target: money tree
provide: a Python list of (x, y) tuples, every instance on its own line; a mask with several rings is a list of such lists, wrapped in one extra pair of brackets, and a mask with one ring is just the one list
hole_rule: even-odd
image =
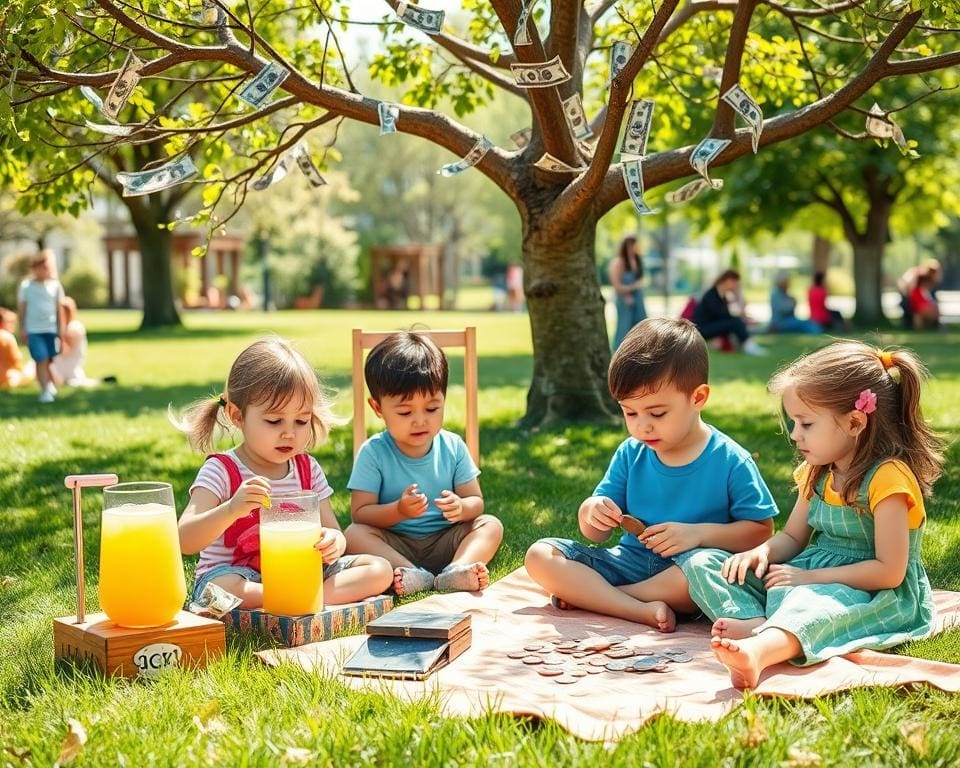
[[(535, 346), (526, 422), (601, 418), (615, 410), (604, 385), (609, 352), (594, 246), (597, 223), (610, 209), (629, 199), (641, 216), (665, 205), (698, 205), (697, 196), (724, 194), (716, 170), (744, 157), (730, 173), (749, 166), (753, 153), (808, 132), (851, 110), (868, 111), (874, 85), (960, 64), (955, 4), (894, 0), (669, 0), (648, 3), (566, 0), (464, 0), (457, 15), (425, 3), (252, 0), (12, 0), (5, 12), (0, 117), (5, 123), (5, 173), (29, 184), (38, 172), (18, 164), (18, 152), (30, 146), (34, 158), (58, 156), (36, 148), (50, 143), (77, 167), (46, 168), (44, 188), (75, 201), (96, 175), (119, 186), (121, 193), (155, 199), (176, 189), (202, 185), (204, 206), (197, 221), (220, 227), (238, 206), (255, 203), (255, 192), (298, 170), (320, 185), (330, 132), (319, 150), (309, 137), (354, 120), (417, 136), (444, 147), (457, 157), (438, 171), (453, 185), (461, 173), (483, 173), (512, 201), (521, 219), (525, 291)], [(508, 91), (527, 104), (501, 135), (484, 136), (469, 126), (474, 108)], [(348, 31), (351, 25), (378, 25), (383, 43), (369, 61), (361, 61)], [(124, 145), (135, 147), (143, 163), (130, 175), (118, 175), (102, 162)], [(389, 101), (364, 95), (352, 74), (361, 66), (395, 94)], [(167, 99), (147, 99), (144, 90), (157, 80), (172, 88)], [(680, 180), (688, 181), (664, 198), (658, 187)]]

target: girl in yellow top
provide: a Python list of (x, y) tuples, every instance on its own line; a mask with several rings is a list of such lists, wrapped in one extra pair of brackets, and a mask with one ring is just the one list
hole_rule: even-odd
[(729, 670), (735, 687), (755, 687), (764, 668), (786, 660), (807, 665), (863, 648), (882, 649), (928, 635), (932, 627), (934, 611), (930, 586), (919, 556), (925, 517), (923, 496), (929, 494), (943, 467), (942, 442), (924, 423), (920, 407), (920, 387), (926, 372), (915, 356), (907, 350), (880, 351), (859, 342), (839, 341), (794, 362), (773, 376), (768, 389), (782, 398), (783, 411), (791, 425), (790, 434), (804, 460), (795, 473), (799, 493), (785, 529), (750, 551), (732, 555), (718, 550), (703, 550), (688, 576), (691, 597), (714, 621), (711, 644), (717, 657)]

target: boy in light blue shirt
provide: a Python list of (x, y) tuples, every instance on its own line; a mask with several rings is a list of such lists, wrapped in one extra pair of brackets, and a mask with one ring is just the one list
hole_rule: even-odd
[(358, 454), (350, 479), (352, 524), (345, 530), (348, 554), (370, 553), (388, 559), (394, 568), (394, 592), (401, 596), (432, 588), (442, 591), (479, 591), (489, 585), (488, 561), (493, 557), (502, 539), (503, 527), (497, 518), (484, 513), (484, 502), (477, 477), (480, 473), (460, 436), (442, 429), (448, 374), (447, 358), (428, 336), (412, 332), (393, 333), (370, 351), (364, 370), (371, 408), (385, 422), (386, 430), (368, 439)]
[(777, 508), (750, 454), (730, 438), (701, 420), (701, 412), (709, 397), (707, 348), (701, 335), (690, 321), (659, 318), (640, 322), (629, 332), (612, 358), (608, 374), (609, 389), (620, 404), (630, 436), (617, 449), (604, 476), (592, 495), (580, 505), (578, 516), (581, 533), (594, 543), (605, 542), (616, 527), (625, 529), (618, 544), (608, 549), (561, 538), (541, 539), (528, 550), (525, 562), (528, 573), (553, 596), (553, 603), (560, 608), (573, 606), (646, 624), (666, 633), (675, 630), (677, 612), (696, 612), (683, 570), (694, 549), (713, 546), (732, 551), (744, 551), (770, 537)]

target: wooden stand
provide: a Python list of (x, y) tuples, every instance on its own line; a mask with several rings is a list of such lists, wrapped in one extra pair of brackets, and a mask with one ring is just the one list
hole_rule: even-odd
[(220, 621), (181, 611), (170, 624), (160, 627), (141, 629), (118, 627), (102, 613), (94, 614), (79, 622), (75, 616), (54, 619), (54, 657), (92, 660), (107, 676), (153, 677), (165, 669), (176, 667), (202, 668), (208, 660), (222, 655), (225, 648), (225, 626)]
[(172, 622), (160, 627), (135, 629), (116, 626), (103, 612), (86, 617), (84, 608), (85, 600), (81, 491), (82, 487), (101, 487), (118, 483), (117, 475), (78, 475), (65, 477), (65, 485), (73, 490), (74, 530), (77, 588), (77, 610), (75, 615), (54, 619), (54, 658), (91, 659), (107, 676), (120, 675), (127, 677), (153, 677), (165, 669), (176, 667), (204, 667), (208, 659), (223, 655), (225, 648), (225, 626), (219, 621), (180, 611)]

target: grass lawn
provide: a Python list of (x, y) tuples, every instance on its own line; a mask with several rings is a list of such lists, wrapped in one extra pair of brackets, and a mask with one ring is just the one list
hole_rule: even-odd
[[(261, 638), (231, 636), (227, 656), (202, 672), (174, 671), (153, 684), (108, 680), (53, 665), (51, 617), (73, 613), (74, 585), (70, 495), (61, 482), (68, 473), (115, 471), (122, 480), (166, 480), (173, 484), (180, 510), (201, 460), (167, 422), (166, 409), (221, 390), (231, 360), (246, 344), (268, 329), (294, 339), (339, 395), (339, 412), (349, 414), (350, 328), (389, 329), (420, 322), (431, 328), (479, 326), (482, 484), (488, 508), (506, 524), (505, 542), (490, 568), (497, 579), (519, 566), (528, 545), (543, 535), (576, 535), (576, 506), (592, 490), (624, 433), (622, 427), (570, 426), (521, 434), (513, 425), (523, 411), (531, 370), (530, 334), (526, 315), (474, 313), (321, 312), (270, 314), (190, 314), (186, 330), (137, 334), (138, 316), (128, 312), (88, 312), (90, 376), (117, 375), (119, 385), (64, 393), (53, 406), (39, 406), (34, 390), (0, 395), (0, 765), (52, 765), (71, 717), (81, 721), (90, 736), (78, 765), (278, 765), (297, 761), (290, 747), (308, 750), (314, 765), (556, 766), (589, 764), (620, 765), (953, 765), (960, 763), (960, 697), (929, 690), (864, 689), (809, 702), (751, 699), (720, 723), (684, 724), (665, 716), (611, 748), (574, 739), (556, 726), (496, 715), (463, 722), (440, 717), (436, 700), (409, 705), (290, 668), (270, 669), (250, 655), (269, 642)], [(774, 407), (763, 386), (775, 367), (823, 340), (777, 337), (769, 359), (714, 354), (708, 420), (751, 450), (784, 512), (791, 508), (792, 449), (777, 425)], [(924, 400), (926, 416), (952, 443), (948, 468), (930, 505), (924, 557), (934, 587), (960, 590), (960, 474), (957, 439), (960, 428), (960, 331), (947, 334), (882, 336), (882, 342), (912, 346), (934, 374)], [(349, 427), (343, 427), (316, 454), (336, 490), (333, 503), (343, 525), (348, 521)], [(96, 610), (99, 493), (86, 495), (88, 611)], [(900, 650), (932, 659), (960, 663), (960, 629)], [(448, 426), (462, 428), (462, 364), (453, 356)], [(766, 737), (748, 739), (748, 723), (760, 718)], [(916, 723), (926, 734), (909, 742), (902, 733)], [(796, 749), (822, 756), (821, 763), (799, 761)], [(208, 721), (205, 730), (195, 725), (194, 714)]]

